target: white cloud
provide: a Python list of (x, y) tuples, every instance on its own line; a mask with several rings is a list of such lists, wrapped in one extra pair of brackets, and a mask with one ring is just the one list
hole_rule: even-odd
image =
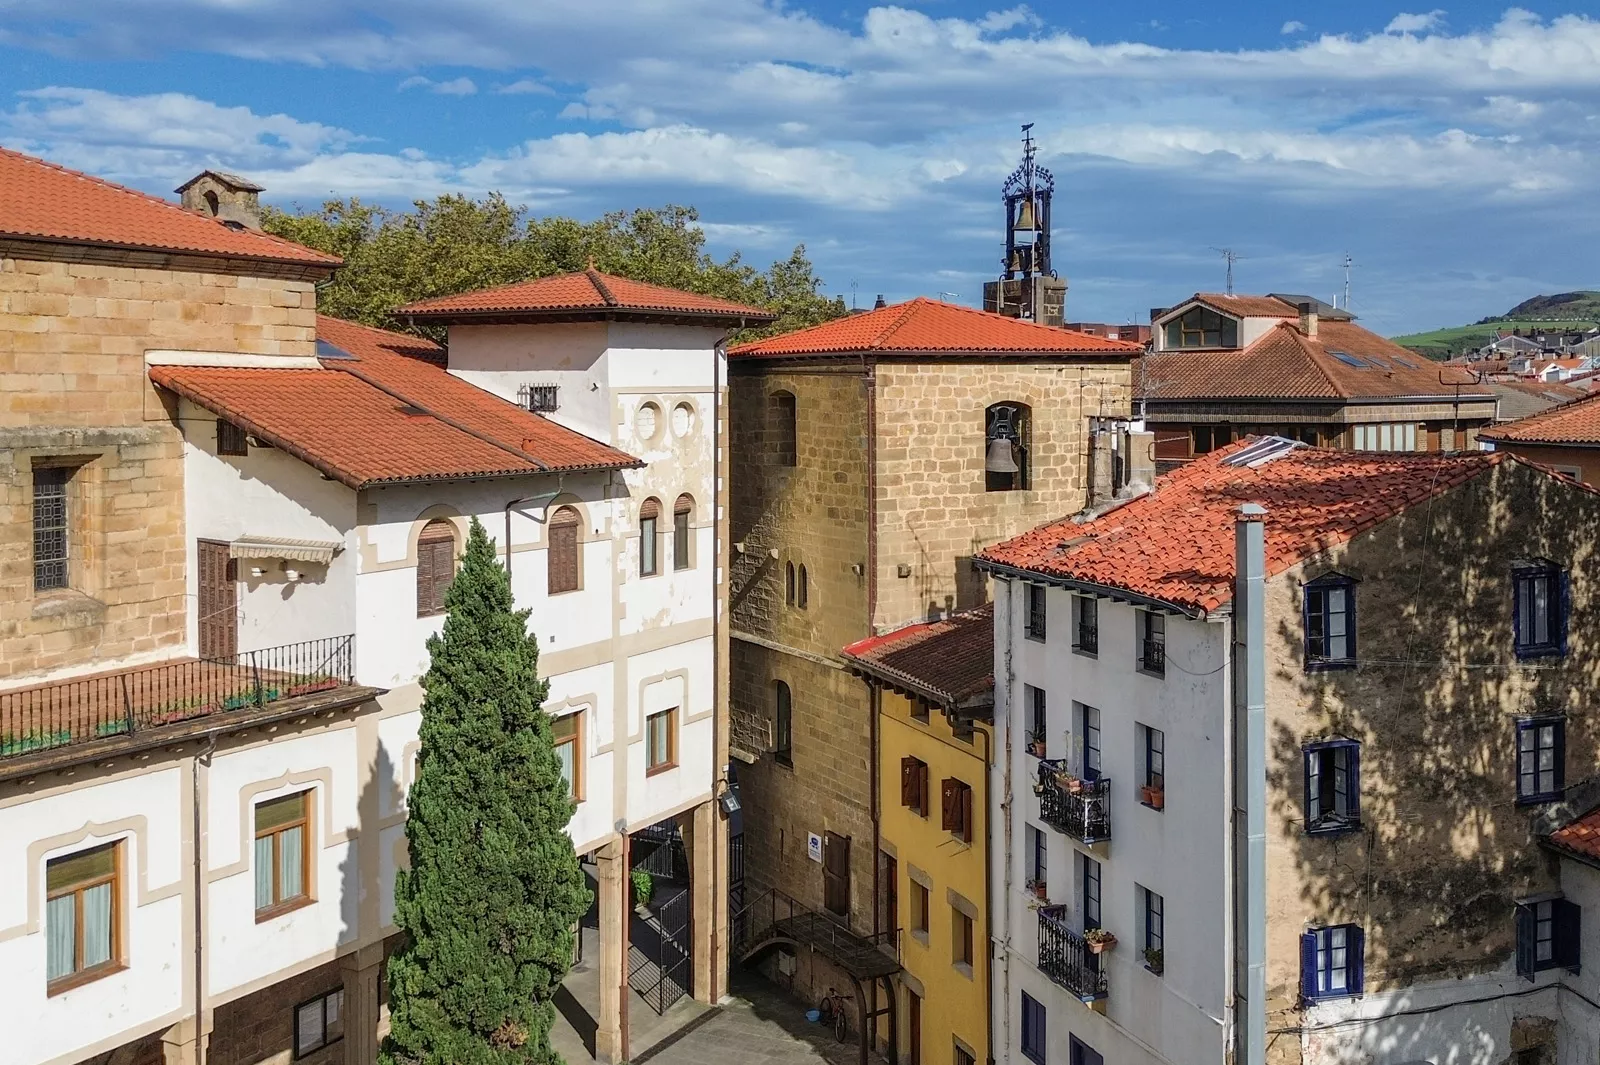
[(1388, 34), (1407, 34), (1424, 33), (1434, 29), (1441, 24), (1445, 12), (1439, 8), (1427, 13), (1402, 13), (1395, 16), (1383, 31)]
[(535, 79), (529, 78), (523, 78), (495, 89), (496, 93), (510, 95), (525, 95), (529, 94), (553, 96), (558, 95), (555, 89)]
[(402, 80), (397, 87), (397, 91), (405, 91), (414, 88), (424, 88), (435, 94), (461, 96), (475, 95), (478, 90), (474, 81), (464, 76), (446, 81), (437, 81), (418, 74)]
[(1280, 30), (1280, 34), (1285, 35), (1290, 35), (1304, 32), (1307, 28), (1306, 24), (1298, 20), (1291, 20), (1284, 23)]

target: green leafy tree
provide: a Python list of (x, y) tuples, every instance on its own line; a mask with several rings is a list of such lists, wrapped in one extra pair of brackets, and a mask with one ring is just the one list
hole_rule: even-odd
[(392, 314), (397, 307), (416, 300), (583, 269), (591, 262), (602, 272), (760, 306), (780, 315), (773, 325), (741, 334), (738, 339), (786, 331), (844, 315), (844, 302), (818, 294), (820, 283), (802, 245), (764, 272), (745, 262), (739, 252), (719, 261), (708, 254), (697, 210), (683, 206), (611, 212), (589, 223), (559, 216), (530, 219), (526, 210), (493, 193), (480, 201), (454, 194), (414, 203), (410, 211), (398, 212), (352, 200), (327, 200), (316, 212), (265, 210), (265, 230), (344, 258), (345, 265), (319, 293), (318, 304), (323, 313), (390, 328), (408, 327)]
[(541, 707), (547, 686), (537, 679), (537, 647), (526, 629), (527, 610), (515, 611), (507, 577), (481, 524), (474, 518), (460, 570), (445, 597), (448, 611), (442, 634), (429, 639), (430, 667), (423, 679), (420, 765), (409, 796), (408, 842), (410, 868), (396, 876), (396, 922), (407, 938), (388, 963), (392, 1028), (380, 1052), (381, 1065), (553, 1065), (561, 1060), (548, 1043), (554, 1018), (553, 995), (571, 962), (574, 925), (591, 900), (566, 828), (574, 808), (553, 747), (550, 721)]

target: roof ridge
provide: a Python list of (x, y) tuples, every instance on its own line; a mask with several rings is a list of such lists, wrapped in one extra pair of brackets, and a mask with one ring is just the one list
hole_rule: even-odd
[(927, 302), (925, 298), (920, 296), (912, 299), (903, 304), (901, 313), (894, 318), (896, 319), (874, 336), (868, 345), (869, 348), (879, 348), (886, 343), (892, 335), (906, 324), (921, 304)]
[(589, 280), (608, 307), (617, 307), (620, 303), (606, 284), (600, 272), (590, 265), (584, 272)]

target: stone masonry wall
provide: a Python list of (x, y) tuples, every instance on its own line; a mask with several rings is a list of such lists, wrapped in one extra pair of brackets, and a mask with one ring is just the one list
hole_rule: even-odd
[[(184, 643), (184, 529), (181, 437), (145, 373), (144, 353), (167, 349), (303, 356), (315, 354), (315, 295), (312, 283), (229, 275), (0, 258), (0, 646), (0, 679), (46, 677), (54, 670), (160, 656)], [(70, 590), (34, 594), (31, 524), (34, 469), (40, 464), (73, 467), (68, 489)]]
[[(1507, 463), (1271, 580), (1267, 586), (1268, 826), (1268, 1026), (1293, 1030), (1298, 1024), (1298, 937), (1307, 927), (1351, 922), (1364, 926), (1367, 993), (1468, 977), (1509, 965), (1514, 948), (1514, 900), (1559, 888), (1558, 869), (1535, 841), (1552, 807), (1516, 805), (1516, 718), (1559, 713), (1566, 717), (1566, 783), (1573, 814), (1592, 807), (1600, 753), (1600, 670), (1594, 647), (1600, 635), (1600, 586), (1595, 579), (1600, 496), (1512, 462)], [(1567, 655), (1519, 662), (1512, 647), (1513, 562), (1545, 557), (1567, 568), (1571, 579)], [(1328, 836), (1305, 834), (1303, 743), (1336, 737), (1360, 740), (1360, 830)], [(1332, 572), (1356, 578), (1357, 670), (1307, 672), (1303, 665), (1302, 583)], [(1293, 1035), (1274, 1041), (1271, 1061), (1299, 1062), (1301, 1041)]]
[[(926, 363), (881, 363), (877, 369), (879, 576), (875, 631), (887, 631), (939, 614), (980, 605), (988, 599), (981, 575), (973, 571), (969, 560), (976, 551), (1045, 522), (1073, 513), (1084, 505), (1087, 491), (1089, 418), (1129, 416), (1131, 371), (1127, 361), (1101, 359), (1078, 362), (1032, 363), (989, 361)], [(1017, 401), (1031, 408), (1030, 488), (1022, 492), (985, 491), (986, 411), (990, 404)], [(899, 576), (901, 565), (909, 568), (909, 576)]]
[(332, 962), (217, 1007), (209, 1043), (208, 1065), (338, 1065), (345, 1061), (346, 1047), (341, 1039), (298, 1058), (294, 1054), (294, 1010), (301, 1004), (342, 987), (340, 963)]

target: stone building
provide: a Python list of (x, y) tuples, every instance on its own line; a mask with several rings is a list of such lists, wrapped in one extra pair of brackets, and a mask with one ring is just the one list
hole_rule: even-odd
[(879, 930), (874, 718), (866, 686), (846, 672), (839, 649), (868, 636), (982, 605), (988, 593), (970, 558), (999, 539), (1084, 506), (1090, 486), (1092, 428), (1129, 415), (1129, 361), (1137, 347), (922, 298), (730, 350), (731, 442), (735, 463), (732, 509), (732, 694), (736, 745), (751, 759), (739, 768), (750, 898), (775, 887), (806, 909), (828, 912), (863, 936)]
[(1585, 395), (1521, 419), (1484, 430), (1480, 437), (1496, 449), (1510, 452), (1547, 465), (1592, 486), (1600, 487), (1600, 395)]
[(996, 579), (995, 818), (1007, 817), (1008, 859), (995, 868), (995, 1061), (1141, 1064), (1240, 1061), (1328, 1065), (1368, 1062), (1579, 1063), (1595, 1057), (1594, 977), (1579, 974), (1593, 880), (1548, 858), (1545, 847), (1588, 858), (1587, 830), (1570, 824), (1595, 807), (1600, 748), (1592, 642), (1600, 627), (1600, 590), (1592, 579), (1600, 495), (1507, 453), (1377, 454), (1313, 448), (1281, 438), (1258, 438), (1219, 449), (1158, 480), (1152, 493), (1087, 523), (1052, 523), (984, 552), (981, 563)]

